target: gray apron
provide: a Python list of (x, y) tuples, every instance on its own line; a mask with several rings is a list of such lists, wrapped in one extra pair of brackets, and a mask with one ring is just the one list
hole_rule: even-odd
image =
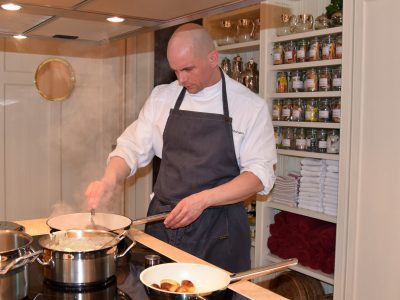
[[(172, 210), (180, 200), (192, 194), (224, 184), (240, 174), (235, 153), (232, 131), (232, 120), (229, 115), (226, 87), (224, 75), (221, 70), (222, 86), (223, 115), (217, 114), (179, 110), (187, 89), (182, 89), (174, 107), (170, 112), (163, 135), (163, 148), (161, 165), (154, 189), (154, 196), (149, 207), (148, 216)], [(211, 263), (231, 272), (238, 272), (250, 269), (250, 230), (246, 211), (242, 202), (234, 204), (207, 208), (196, 221), (185, 227), (177, 229), (166, 229), (162, 222), (155, 223), (146, 225), (146, 232), (164, 241)]]

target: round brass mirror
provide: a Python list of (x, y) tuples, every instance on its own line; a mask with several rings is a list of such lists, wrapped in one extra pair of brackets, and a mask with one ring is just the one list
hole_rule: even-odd
[(69, 97), (74, 87), (75, 83), (75, 76), (73, 70), (71, 66), (66, 60), (58, 58), (50, 58), (42, 62), (37, 68), (35, 74), (35, 84), (37, 89), (42, 97), (47, 100), (52, 101), (60, 101), (65, 99)]

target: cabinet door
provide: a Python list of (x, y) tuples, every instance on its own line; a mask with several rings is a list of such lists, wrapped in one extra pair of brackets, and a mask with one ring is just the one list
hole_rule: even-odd
[(0, 64), (3, 70), (0, 74), (2, 103), (1, 124), (2, 158), (1, 178), (2, 191), (0, 203), (2, 206), (0, 218), (10, 220), (41, 217), (50, 215), (51, 201), (60, 199), (60, 157), (61, 157), (59, 140), (61, 103), (44, 101), (36, 91), (33, 82), (33, 71), (37, 63), (34, 59), (28, 62), (20, 55), (10, 52), (2, 52)]

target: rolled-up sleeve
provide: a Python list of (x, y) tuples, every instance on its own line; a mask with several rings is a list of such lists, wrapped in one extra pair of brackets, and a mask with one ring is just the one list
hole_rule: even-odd
[(267, 105), (264, 103), (257, 112), (250, 120), (242, 142), (240, 146), (240, 167), (241, 173), (246, 172), (251, 172), (257, 176), (263, 184), (264, 188), (259, 194), (265, 195), (269, 193), (273, 186), (275, 181), (275, 177), (274, 166), (277, 162), (276, 148), (273, 128), (269, 111)]

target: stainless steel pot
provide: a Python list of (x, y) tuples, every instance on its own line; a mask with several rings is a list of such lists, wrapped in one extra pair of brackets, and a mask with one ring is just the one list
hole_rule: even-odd
[(40, 252), (33, 252), (30, 248), (33, 238), (24, 232), (9, 230), (1, 230), (0, 233), (0, 299), (21, 299), (27, 296), (29, 287), (28, 274), (29, 263), (36, 259)]
[[(115, 275), (117, 259), (126, 255), (135, 244), (134, 240), (122, 253), (118, 253), (117, 245), (119, 241), (125, 238), (125, 235), (118, 237), (117, 233), (105, 231), (88, 229), (90, 230), (77, 230), (59, 231), (46, 236), (39, 239), (39, 244), (43, 249), (43, 253), (42, 257), (38, 258), (39, 263), (45, 266), (44, 271), (44, 278), (60, 284), (83, 285), (99, 283), (104, 281)], [(91, 242), (94, 240), (98, 240), (100, 244), (95, 245)], [(80, 242), (79, 248), (71, 248), (75, 245)]]
[[(146, 269), (140, 273), (140, 281), (145, 285), (147, 291), (151, 299), (185, 300), (190, 299), (204, 299), (204, 297), (217, 297), (224, 299), (223, 293), (231, 282), (250, 279), (282, 271), (289, 267), (297, 264), (297, 259), (289, 259), (278, 263), (244, 272), (231, 275), (225, 271), (216, 267), (205, 265), (189, 263), (170, 263), (157, 265)], [(172, 279), (179, 283), (183, 280), (189, 280), (195, 285), (195, 291), (192, 293), (187, 293), (171, 292), (154, 287), (153, 284), (158, 284), (165, 279)]]

